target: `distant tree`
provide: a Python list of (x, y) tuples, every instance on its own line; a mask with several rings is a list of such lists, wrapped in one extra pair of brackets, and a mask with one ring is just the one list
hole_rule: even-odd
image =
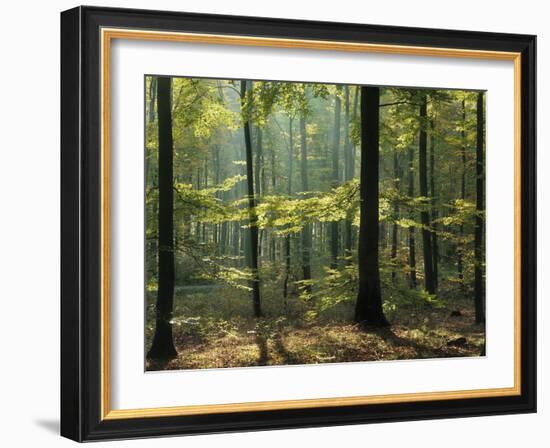
[[(339, 173), (340, 169), (339, 165), (340, 139), (341, 115), (341, 102), (339, 92), (336, 92), (334, 106), (334, 124), (333, 137), (332, 160), (332, 187), (335, 188), (339, 185), (340, 181)], [(331, 268), (336, 269), (338, 265), (339, 231), (339, 222), (334, 220), (331, 224)]]
[[(344, 179), (347, 183), (352, 180), (354, 176), (353, 151), (353, 146), (350, 137), (350, 89), (347, 84), (344, 88), (345, 103), (344, 128)], [(348, 213), (344, 223), (344, 254), (347, 264), (351, 264), (352, 234), (352, 218), (351, 213)]]
[[(292, 186), (293, 168), (294, 146), (293, 121), (293, 115), (289, 114), (288, 117), (289, 134), (288, 155), (288, 183), (287, 192), (289, 199), (292, 195)], [(290, 234), (286, 234), (284, 242), (285, 262), (285, 273), (283, 285), (283, 298), (286, 309), (289, 286), (288, 284), (290, 279), (291, 271), (291, 238)]]
[[(301, 158), (301, 170), (302, 192), (307, 193), (309, 189), (307, 159), (308, 157), (307, 144), (306, 111), (304, 107), (300, 114), (300, 132), (301, 142), (300, 146)], [(311, 266), (310, 262), (312, 239), (311, 230), (311, 226), (309, 223), (305, 223), (301, 232), (302, 242), (302, 262), (303, 278), (306, 282), (311, 280)], [(305, 288), (306, 292), (311, 292), (311, 285), (306, 284)]]

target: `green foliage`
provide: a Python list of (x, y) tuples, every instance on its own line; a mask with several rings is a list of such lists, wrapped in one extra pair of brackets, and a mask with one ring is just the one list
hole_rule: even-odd
[(386, 294), (383, 306), (385, 314), (391, 319), (396, 312), (401, 309), (407, 309), (411, 312), (419, 313), (423, 312), (427, 309), (436, 308), (444, 308), (447, 306), (447, 302), (443, 299), (429, 293), (422, 289), (418, 290), (405, 288), (395, 288), (389, 285), (387, 285), (388, 294)]
[(259, 228), (273, 228), (278, 235), (285, 235), (300, 232), (306, 224), (317, 222), (336, 222), (344, 220), (349, 210), (353, 216), (358, 213), (358, 192), (359, 184), (355, 179), (325, 193), (311, 192), (300, 193), (300, 197), (296, 199), (290, 199), (283, 196), (264, 196), (261, 203), (257, 207), (258, 224)]

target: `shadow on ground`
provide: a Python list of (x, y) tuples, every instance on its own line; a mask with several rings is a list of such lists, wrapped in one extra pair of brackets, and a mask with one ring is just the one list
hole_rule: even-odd
[(34, 419), (34, 424), (39, 427), (50, 433), (57, 434), (61, 433), (60, 432), (60, 425), (59, 420), (55, 419), (36, 419), (35, 421)]

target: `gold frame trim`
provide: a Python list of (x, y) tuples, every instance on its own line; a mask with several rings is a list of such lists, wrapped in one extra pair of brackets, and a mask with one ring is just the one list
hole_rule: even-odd
[[(278, 410), (405, 402), (510, 396), (521, 395), (521, 268), (520, 264), (521, 246), (521, 53), (475, 50), (328, 41), (185, 33), (148, 31), (128, 29), (101, 28), (101, 212), (101, 340), (101, 389), (100, 406), (101, 420), (160, 417), (269, 410)], [(514, 61), (514, 67), (514, 273), (514, 386), (507, 388), (414, 393), (346, 397), (201, 405), (115, 410), (110, 408), (110, 219), (110, 49), (112, 39), (122, 39), (265, 47), (307, 49), (327, 51), (363, 52), (417, 56), (446, 57)]]

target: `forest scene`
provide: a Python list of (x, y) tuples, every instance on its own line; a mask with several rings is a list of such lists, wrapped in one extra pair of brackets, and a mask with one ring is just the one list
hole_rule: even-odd
[(145, 370), (197, 369), (485, 356), (485, 92), (475, 91), (268, 81), (145, 76)]

